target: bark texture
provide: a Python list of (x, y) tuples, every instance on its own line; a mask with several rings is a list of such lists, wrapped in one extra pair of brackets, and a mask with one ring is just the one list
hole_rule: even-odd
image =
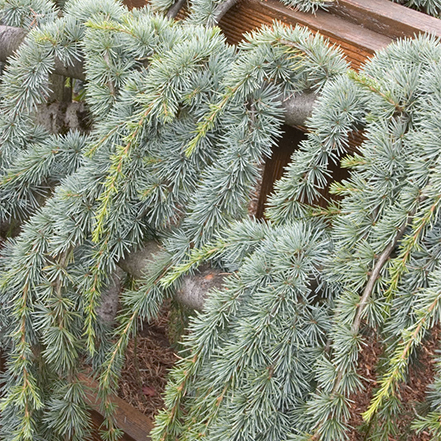
[[(202, 310), (206, 296), (209, 290), (213, 288), (220, 288), (226, 275), (219, 270), (205, 266), (200, 268), (196, 274), (184, 276), (182, 282), (180, 289), (176, 292), (176, 300), (189, 308), (197, 310)], [(160, 244), (153, 240), (145, 243), (144, 247), (132, 253), (125, 259), (117, 263), (123, 270), (137, 279), (143, 276), (145, 271), (153, 257), (156, 254), (161, 250)]]
[(119, 267), (136, 279), (140, 279), (144, 275), (145, 271), (148, 266), (149, 262), (153, 260), (154, 255), (161, 251), (161, 245), (157, 242), (154, 239), (145, 243), (143, 247), (142, 247), (136, 251), (132, 252), (124, 259), (119, 261), (118, 264)]
[(309, 92), (311, 93), (305, 93), (293, 96), (286, 100), (282, 101), (282, 105), (285, 111), (285, 124), (292, 126), (303, 126), (308, 118), (312, 115), (312, 112), (317, 96), (315, 93)]
[(238, 1), (239, 0), (226, 0), (218, 6), (214, 12), (214, 17), (213, 22), (217, 25), (223, 17)]
[(202, 310), (208, 291), (214, 288), (221, 288), (223, 284), (226, 274), (221, 272), (222, 271), (209, 267), (205, 267), (200, 269), (197, 274), (184, 276), (182, 282), (180, 289), (176, 292), (176, 297), (179, 302), (192, 309), (198, 310)]
[(10, 56), (15, 52), (23, 41), (26, 35), (26, 33), (24, 29), (7, 26), (0, 25), (0, 61), (4, 62)]
[(176, 17), (186, 2), (186, 0), (177, 0), (170, 8), (167, 13), (167, 18), (172, 19), (176, 18)]
[(89, 118), (89, 113), (86, 104), (83, 102), (54, 102), (56, 103), (38, 105), (36, 111), (33, 115), (34, 121), (47, 129), (51, 133), (65, 133), (69, 130), (77, 130), (86, 133), (90, 131)]
[(114, 324), (115, 320), (119, 307), (120, 295), (122, 288), (122, 282), (124, 275), (123, 269), (118, 268), (111, 276), (109, 285), (106, 290), (102, 293), (100, 306), (98, 307), (97, 312), (98, 317), (104, 322), (111, 325)]

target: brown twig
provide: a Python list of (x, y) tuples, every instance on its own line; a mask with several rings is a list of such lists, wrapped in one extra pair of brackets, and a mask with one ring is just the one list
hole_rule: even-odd
[(398, 242), (402, 237), (409, 223), (410, 219), (409, 219), (401, 226), (396, 235), (393, 241), (387, 246), (379, 257), (372, 271), (367, 284), (365, 288), (358, 304), (358, 308), (357, 313), (351, 328), (352, 332), (358, 333), (361, 323), (362, 315), (366, 306), (367, 302), (369, 298), (372, 293), (375, 283), (379, 276), (381, 270), (389, 258), (392, 252), (396, 246)]
[(166, 17), (170, 19), (174, 19), (178, 14), (186, 2), (186, 0), (177, 0), (170, 8), (167, 13), (166, 16)]
[[(395, 248), (402, 237), (413, 216), (412, 212), (407, 218), (406, 222), (398, 229), (394, 239), (391, 242), (383, 251), (378, 258), (375, 264), (357, 307), (357, 312), (351, 327), (351, 333), (358, 334), (361, 324), (362, 317), (370, 297), (373, 291), (376, 282), (379, 276), (381, 271), (388, 260), (392, 252)], [(332, 395), (336, 394), (342, 382), (344, 372), (341, 368), (337, 374), (331, 394)], [(324, 425), (321, 423), (310, 440), (314, 441), (319, 439), (319, 429)]]
[(227, 12), (237, 3), (238, 3), (238, 0), (227, 0), (222, 3), (218, 5), (213, 14), (213, 17), (211, 22), (211, 26), (216, 26)]

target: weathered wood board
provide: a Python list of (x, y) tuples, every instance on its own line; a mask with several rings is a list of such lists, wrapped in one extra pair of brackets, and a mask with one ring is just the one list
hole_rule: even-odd
[(285, 6), (277, 0), (242, 0), (226, 14), (219, 24), (230, 43), (236, 44), (243, 39), (243, 34), (259, 28), (263, 24), (271, 25), (273, 21), (277, 20), (288, 25), (302, 25), (328, 38), (332, 43), (340, 46), (353, 68), (357, 68), (376, 51), (383, 48), (398, 38), (411, 37), (420, 33), (430, 33), (441, 38), (441, 20), (429, 16), (402, 6), (387, 0), (338, 0), (326, 11), (319, 10), (316, 14), (303, 13)]
[[(115, 413), (115, 417), (118, 427), (126, 433), (122, 441), (150, 441), (149, 433), (153, 427), (152, 421), (135, 408), (123, 400), (117, 397), (113, 397), (112, 401), (117, 405), (117, 409)], [(99, 427), (102, 421), (100, 410), (99, 401), (97, 397), (98, 384), (89, 377), (85, 375), (81, 375), (81, 381), (88, 387), (87, 396), (88, 403), (93, 410), (92, 415), (92, 419), (95, 427)], [(95, 436), (97, 436), (97, 430), (95, 430)], [(99, 437), (95, 439), (100, 439)]]

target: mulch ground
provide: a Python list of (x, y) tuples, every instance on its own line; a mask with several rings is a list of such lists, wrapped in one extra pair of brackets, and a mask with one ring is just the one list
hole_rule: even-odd
[[(157, 320), (144, 328), (137, 337), (137, 348), (135, 352), (133, 339), (128, 349), (120, 383), (119, 396), (137, 408), (153, 420), (158, 411), (163, 408), (164, 403), (162, 397), (164, 391), (168, 373), (177, 359), (177, 355), (171, 347), (168, 337), (168, 330), (170, 311), (166, 306)], [(390, 437), (388, 441), (430, 441), (432, 437), (424, 433), (418, 435), (410, 429), (410, 425), (424, 401), (428, 386), (433, 381), (434, 373), (434, 357), (441, 334), (441, 329), (436, 327), (418, 352), (418, 361), (409, 370), (408, 381), (400, 387), (400, 393), (403, 405), (401, 415), (397, 417), (398, 425), (398, 434), (394, 437)], [(348, 441), (364, 441), (369, 438), (358, 429), (363, 426), (362, 414), (369, 406), (373, 392), (377, 385), (377, 374), (376, 370), (382, 351), (380, 344), (372, 337), (367, 337), (366, 342), (360, 353), (359, 372), (363, 377), (364, 392), (351, 397), (353, 404), (351, 410), (351, 417), (349, 423), (353, 428), (348, 435)]]
[(120, 381), (119, 397), (131, 404), (147, 416), (153, 421), (155, 416), (164, 405), (162, 396), (167, 380), (167, 375), (177, 359), (176, 355), (170, 344), (168, 337), (169, 308), (165, 306), (157, 320), (148, 325), (139, 333), (138, 337), (130, 342), (126, 355), (126, 360)]
[[(410, 427), (425, 399), (429, 384), (433, 383), (434, 375), (434, 356), (441, 334), (441, 330), (438, 326), (432, 330), (431, 334), (419, 349), (417, 362), (410, 366), (407, 383), (401, 385), (399, 393), (401, 397), (402, 407), (401, 413), (396, 419), (398, 432), (396, 436), (390, 437), (388, 441), (431, 441), (431, 436), (427, 433), (416, 434)], [(351, 397), (353, 404), (351, 411), (351, 417), (349, 422), (353, 429), (348, 435), (350, 441), (364, 441), (369, 438), (358, 430), (363, 424), (362, 413), (368, 409), (374, 390), (378, 385), (376, 368), (382, 353), (382, 348), (373, 337), (368, 337), (365, 345), (360, 352), (359, 365), (359, 372), (364, 378), (363, 384), (364, 392)]]

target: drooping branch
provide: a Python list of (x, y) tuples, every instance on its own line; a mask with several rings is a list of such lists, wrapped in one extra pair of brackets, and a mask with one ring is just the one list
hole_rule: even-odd
[[(316, 93), (305, 93), (295, 95), (283, 101), (282, 105), (285, 110), (285, 124), (292, 126), (302, 126), (308, 117), (312, 115), (312, 110), (316, 100)], [(5, 62), (18, 48), (25, 38), (26, 33), (23, 29), (7, 26), (0, 26), (0, 61)], [(56, 57), (54, 73), (68, 77), (85, 80), (85, 75), (82, 61), (75, 60), (72, 65), (65, 65)], [(229, 0), (221, 4), (216, 11), (216, 17), (220, 20), (221, 14), (223, 15), (237, 0)], [(171, 7), (169, 14), (175, 6), (178, 7), (180, 0)]]
[(396, 236), (391, 242), (383, 251), (379, 257), (371, 273), (368, 281), (358, 304), (357, 312), (351, 328), (352, 331), (355, 335), (359, 332), (363, 315), (378, 278), (379, 278), (381, 271), (384, 266), (389, 259), (391, 254), (396, 247), (399, 241), (403, 236), (406, 229), (409, 224), (409, 218), (398, 230)]
[[(358, 303), (356, 314), (351, 327), (351, 333), (356, 336), (359, 333), (362, 321), (363, 315), (368, 304), (370, 296), (371, 296), (382, 269), (389, 259), (392, 253), (402, 238), (413, 216), (413, 212), (411, 212), (407, 219), (398, 230), (393, 240), (390, 242), (379, 256), (371, 272), (367, 283)], [(331, 394), (334, 395), (338, 393), (343, 380), (344, 373), (342, 369), (339, 369), (336, 376)], [(311, 441), (318, 441), (320, 438), (320, 430), (323, 426), (323, 421), (315, 430), (315, 432), (311, 438)]]
[[(363, 314), (368, 304), (370, 296), (371, 296), (382, 269), (389, 259), (393, 251), (403, 236), (406, 229), (409, 224), (411, 217), (409, 217), (398, 230), (394, 238), (379, 256), (371, 272), (367, 283), (358, 303), (357, 311), (351, 327), (352, 334), (356, 335), (360, 330)], [(342, 371), (339, 371), (333, 390), (335, 392), (339, 389), (342, 379)]]
[[(197, 274), (183, 277), (181, 289), (177, 292), (177, 299), (191, 308), (201, 310), (207, 293), (211, 288), (218, 287), (223, 283), (224, 275), (220, 271), (210, 268), (206, 268)], [(306, 119), (311, 115), (313, 106), (316, 100), (316, 96), (313, 92), (294, 96), (283, 101), (282, 105), (286, 111), (285, 122), (289, 125), (299, 126), (304, 124)], [(135, 278), (140, 278), (153, 255), (159, 251), (159, 245), (153, 241), (145, 244), (144, 248), (132, 253), (123, 261), (119, 263), (120, 267)], [(0, 61), (6, 61), (19, 47), (26, 37), (26, 31), (22, 29), (8, 26), (0, 26)], [(63, 65), (60, 60), (56, 59), (54, 73), (83, 80), (84, 76), (83, 63), (79, 61), (72, 65), (68, 66)], [(217, 7), (215, 13), (216, 21), (220, 20), (223, 15), (235, 4), (237, 0), (228, 0)], [(175, 7), (177, 12), (184, 2), (179, 0), (170, 8), (169, 15)]]
[[(26, 37), (26, 31), (21, 28), (0, 25), (0, 61), (5, 62), (7, 58), (14, 54)], [(55, 59), (54, 74), (56, 74), (83, 80), (85, 80), (84, 68), (82, 60), (74, 60), (71, 65), (64, 65), (56, 56)]]

